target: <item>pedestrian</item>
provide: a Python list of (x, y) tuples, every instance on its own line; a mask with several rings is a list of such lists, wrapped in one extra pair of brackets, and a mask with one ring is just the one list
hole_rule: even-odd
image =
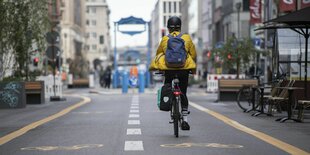
[(101, 65), (99, 73), (99, 82), (101, 87), (104, 87), (105, 82), (104, 75), (103, 67)]
[(104, 74), (104, 78), (105, 84), (104, 88), (106, 88), (110, 89), (111, 79), (111, 71), (110, 67), (107, 67), (107, 68)]

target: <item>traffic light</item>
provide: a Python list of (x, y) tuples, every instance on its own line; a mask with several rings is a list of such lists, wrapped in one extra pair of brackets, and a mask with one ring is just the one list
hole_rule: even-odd
[(162, 36), (163, 38), (166, 34), (165, 33), (165, 29), (163, 29), (161, 30)]
[(39, 58), (37, 57), (36, 56), (33, 60), (33, 65), (37, 67), (38, 66)]

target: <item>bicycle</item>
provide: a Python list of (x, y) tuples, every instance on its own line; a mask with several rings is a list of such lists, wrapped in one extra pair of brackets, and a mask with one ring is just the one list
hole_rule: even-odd
[[(259, 101), (261, 94), (261, 93), (257, 86), (253, 85), (243, 85), (240, 89), (237, 95), (237, 103), (240, 108), (245, 112), (249, 112), (249, 111), (257, 109), (259, 105)], [(258, 86), (259, 84), (259, 76), (257, 75), (252, 77), (256, 77), (258, 80)]]
[[(251, 85), (245, 85), (241, 88), (240, 89), (237, 96), (237, 103), (240, 108), (245, 112), (255, 111), (259, 111), (263, 112), (263, 111), (265, 108), (263, 104), (264, 86), (267, 84), (273, 84), (278, 82), (281, 80), (285, 80), (287, 74), (285, 73), (283, 73), (274, 80), (268, 83), (260, 83), (260, 77), (261, 76), (257, 75), (252, 76), (257, 79), (258, 79), (258, 84), (257, 86)], [(259, 106), (260, 108), (260, 110), (256, 110), (258, 109)]]
[[(183, 116), (184, 114), (188, 114), (190, 113), (189, 111), (186, 113), (182, 112), (180, 107), (181, 105), (181, 96), (184, 95), (181, 91), (180, 87), (179, 86), (179, 80), (177, 76), (176, 74), (172, 81), (172, 92), (173, 96), (172, 101), (170, 113), (171, 119), (171, 120), (173, 120), (168, 123), (173, 124), (174, 134), (177, 137), (179, 137), (179, 128), (181, 124), (183, 121)], [(159, 74), (163, 75), (165, 73), (157, 73), (155, 74)]]

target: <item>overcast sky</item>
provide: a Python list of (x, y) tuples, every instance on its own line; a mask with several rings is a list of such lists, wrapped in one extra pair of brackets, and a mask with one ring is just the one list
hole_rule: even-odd
[[(130, 16), (134, 16), (139, 18), (143, 18), (146, 21), (150, 21), (151, 17), (151, 14), (154, 9), (157, 0), (107, 0), (107, 2), (111, 11), (110, 17), (111, 35), (111, 39), (112, 47), (114, 47), (114, 22), (118, 21), (122, 18), (125, 18)], [(117, 40), (116, 42), (118, 47), (131, 46), (129, 47), (136, 46), (143, 46), (147, 44), (147, 34), (146, 32), (132, 36), (124, 34), (117, 32), (116, 37), (117, 35)]]

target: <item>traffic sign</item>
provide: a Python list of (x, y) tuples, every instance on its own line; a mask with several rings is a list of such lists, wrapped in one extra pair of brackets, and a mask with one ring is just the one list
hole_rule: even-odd
[(57, 46), (51, 45), (53, 46), (49, 46), (46, 51), (46, 54), (49, 60), (50, 58), (51, 60), (55, 59), (60, 56), (60, 50)]
[(50, 31), (52, 32), (48, 32), (46, 35), (46, 41), (50, 44), (59, 44), (60, 42), (60, 37), (59, 33), (55, 31)]

